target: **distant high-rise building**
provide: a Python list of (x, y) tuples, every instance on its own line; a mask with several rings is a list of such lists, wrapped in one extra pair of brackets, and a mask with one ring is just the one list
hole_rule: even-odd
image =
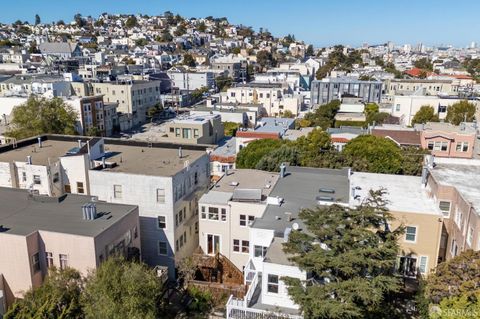
[(470, 45), (471, 46), (469, 47), (473, 49), (477, 47), (476, 42), (474, 41), (472, 41)]

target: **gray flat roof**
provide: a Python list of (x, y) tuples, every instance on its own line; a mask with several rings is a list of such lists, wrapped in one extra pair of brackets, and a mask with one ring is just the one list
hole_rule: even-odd
[(444, 159), (436, 158), (435, 161), (436, 166), (432, 169), (430, 169), (430, 173), (439, 184), (455, 187), (464, 199), (472, 204), (476, 212), (480, 214), (480, 184), (479, 180), (480, 174), (480, 160), (475, 160)]
[(40, 148), (36, 142), (34, 144), (16, 148), (5, 152), (0, 152), (0, 162), (12, 162), (16, 161), (25, 162), (28, 155), (31, 156), (33, 165), (47, 165), (49, 160), (53, 162), (58, 160), (58, 158), (65, 156), (68, 151), (79, 146), (78, 142), (72, 141), (67, 141), (47, 140), (42, 142), (42, 147)]
[(136, 209), (137, 206), (109, 203), (98, 201), (96, 202), (98, 217), (94, 220), (84, 220), (82, 213), (82, 205), (91, 202), (91, 197), (82, 195), (67, 194), (59, 198), (40, 196), (31, 197), (26, 190), (7, 188), (0, 188), (0, 202), (2, 206), (0, 210), (0, 234), (3, 233), (19, 235), (28, 235), (36, 231), (47, 231), (84, 236), (94, 237), (100, 234)]
[(283, 238), (279, 237), (274, 237), (273, 241), (272, 242), (268, 248), (264, 261), (270, 263), (291, 266), (295, 266), (295, 263), (289, 260), (289, 256), (283, 251), (283, 243), (285, 242)]
[(354, 172), (351, 176), (351, 188), (356, 187), (355, 194), (359, 196), (356, 200), (351, 198), (349, 203), (353, 206), (359, 205), (369, 194), (369, 190), (377, 190), (383, 188), (386, 192), (383, 199), (387, 200), (387, 207), (390, 211), (406, 213), (421, 213), (442, 216), (439, 209), (432, 198), (429, 197), (422, 186), (421, 177), (413, 176), (382, 174), (372, 173)]
[[(302, 229), (303, 225), (298, 216), (299, 211), (304, 208), (313, 208), (320, 204), (318, 196), (333, 198), (332, 203), (340, 203), (348, 205), (349, 201), (349, 179), (348, 175), (349, 169), (327, 169), (289, 166), (285, 177), (279, 179), (269, 196), (283, 198), (283, 203), (279, 206), (269, 203), (262, 217), (255, 219), (252, 228), (270, 229), (274, 230), (276, 235), (283, 235), (284, 230), (288, 227), (291, 227), (293, 223), (298, 223)], [(333, 190), (335, 193), (321, 192), (320, 189), (329, 190)], [(291, 221), (288, 220), (286, 213), (291, 213)], [(325, 204), (328, 200), (321, 200)]]
[(164, 176), (172, 176), (183, 169), (187, 160), (191, 165), (201, 157), (207, 155), (206, 151), (182, 149), (182, 159), (178, 155), (179, 152), (177, 148), (162, 148), (154, 147), (108, 144), (108, 140), (104, 147), (107, 154), (106, 162), (114, 162), (118, 165), (112, 168), (102, 169), (105, 171), (119, 172), (143, 175)]

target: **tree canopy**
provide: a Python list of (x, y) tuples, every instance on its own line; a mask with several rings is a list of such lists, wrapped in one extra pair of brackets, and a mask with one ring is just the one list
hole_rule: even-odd
[(421, 106), (421, 107), (414, 116), (412, 120), (412, 125), (415, 124), (424, 124), (428, 122), (439, 122), (439, 118), (437, 114), (435, 114), (435, 111), (433, 107), (428, 105), (423, 105), (425, 106)]
[(83, 281), (80, 274), (76, 270), (70, 269), (61, 270), (55, 269), (51, 269), (43, 284), (39, 287), (29, 291), (25, 295), (23, 299), (19, 299), (5, 315), (3, 319), (30, 319), (34, 318), (59, 319), (78, 319), (83, 318), (83, 312), (80, 298)]
[(50, 99), (30, 97), (27, 102), (14, 108), (12, 115), (12, 119), (6, 135), (20, 139), (26, 138), (42, 134), (67, 134), (71, 135), (76, 133), (75, 127), (77, 120), (77, 113), (67, 104), (59, 98)]
[[(301, 210), (299, 216), (306, 226), (305, 232), (292, 230), (283, 250), (290, 255), (290, 259), (302, 269), (313, 276), (313, 280), (304, 283), (298, 279), (287, 277), (282, 278), (288, 286), (288, 292), (294, 301), (301, 306), (305, 318), (383, 318), (390, 307), (389, 301), (400, 289), (400, 282), (394, 275), (394, 268), (399, 249), (397, 239), (403, 231), (402, 226), (392, 231), (386, 224), (394, 219), (386, 207), (386, 203), (383, 199), (384, 190), (370, 191), (370, 197), (358, 207), (351, 208), (338, 205), (324, 206)], [(392, 311), (389, 316), (395, 316)]]
[(155, 271), (140, 263), (132, 262), (128, 262), (122, 259), (114, 258), (109, 258), (94, 272), (87, 277), (85, 287), (82, 298), (84, 307), (85, 317), (94, 319), (95, 318), (149, 318), (153, 319), (157, 318), (157, 303), (159, 299), (161, 290), (161, 285), (156, 275)]
[(335, 116), (339, 109), (341, 102), (338, 100), (334, 100), (329, 103), (319, 106), (315, 111), (307, 113), (304, 118), (304, 125), (309, 126), (316, 127), (318, 126), (325, 130), (329, 128), (334, 127), (335, 120)]
[(469, 102), (465, 100), (455, 103), (448, 107), (447, 112), (446, 121), (452, 124), (457, 125), (465, 121), (468, 122), (472, 122), (475, 118), (476, 108), (475, 104)]
[(285, 142), (281, 140), (265, 139), (259, 139), (249, 143), (248, 146), (241, 149), (236, 158), (236, 164), (237, 168), (255, 168), (264, 155), (269, 154), (276, 149), (280, 148)]
[(142, 319), (147, 318), (158, 318), (159, 313), (161, 284), (156, 275), (155, 271), (140, 263), (127, 261), (121, 258), (111, 257), (104, 262), (84, 279), (76, 270), (69, 268), (62, 270), (51, 268), (43, 284), (39, 287), (26, 292), (24, 299), (18, 300), (5, 315), (5, 319), (85, 319), (103, 318), (107, 319), (126, 318)]
[(343, 154), (351, 158), (351, 168), (357, 171), (364, 171), (376, 173), (397, 174), (401, 173), (402, 167), (402, 153), (400, 147), (391, 140), (382, 137), (378, 137), (371, 135), (362, 135), (353, 139), (344, 146)]
[(275, 60), (270, 52), (263, 50), (259, 50), (256, 56), (257, 60), (257, 64), (263, 69), (270, 67), (272, 67), (276, 65), (276, 61)]
[(431, 61), (427, 58), (423, 57), (425, 58), (421, 58), (415, 61), (414, 64), (415, 67), (420, 69), (429, 71), (433, 71), (433, 65)]
[(133, 28), (137, 26), (138, 25), (137, 18), (134, 16), (129, 16), (126, 21), (125, 24), (126, 27), (130, 29), (131, 28)]
[(183, 65), (186, 65), (190, 67), (194, 67), (196, 66), (196, 62), (193, 56), (192, 55), (187, 53), (188, 54), (184, 54), (182, 62)]

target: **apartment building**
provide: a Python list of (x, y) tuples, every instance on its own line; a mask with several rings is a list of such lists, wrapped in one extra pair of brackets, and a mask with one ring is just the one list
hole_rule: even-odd
[(457, 126), (449, 123), (433, 122), (429, 122), (425, 124), (420, 124), (415, 126), (420, 132), (421, 144), (424, 149), (430, 150), (432, 155), (439, 157), (472, 158), (476, 155), (478, 155), (478, 150), (476, 150), (476, 146), (478, 130), (476, 123), (462, 123)]
[(110, 139), (61, 136), (42, 136), (39, 142), (36, 138), (18, 142), (16, 146), (10, 145), (0, 147), (0, 186), (4, 187), (28, 189), (33, 193), (43, 194), (51, 196), (60, 196), (65, 193), (77, 193), (97, 196), (99, 200), (122, 204), (138, 205), (139, 209), (142, 238), (141, 242), (144, 261), (152, 266), (168, 266), (170, 279), (175, 277), (175, 262), (192, 253), (198, 246), (198, 221), (197, 202), (209, 184), (210, 178), (209, 158), (205, 146), (195, 145), (184, 145)]
[(77, 96), (103, 95), (104, 103), (118, 103), (117, 111), (121, 113), (128, 114), (130, 121), (130, 126), (134, 126), (145, 122), (147, 118), (149, 108), (154, 106), (161, 101), (161, 81), (147, 81), (140, 80), (136, 81), (99, 82), (90, 82), (86, 83), (80, 82), (71, 82)]
[[(212, 70), (217, 72), (221, 71), (226, 73), (227, 76), (232, 78), (235, 81), (239, 81), (243, 75), (246, 77), (246, 61), (242, 60), (242, 59), (231, 56), (219, 56), (217, 57), (212, 57), (210, 61)], [(242, 69), (244, 69), (244, 74), (242, 74)]]
[(397, 275), (409, 278), (415, 278), (419, 275), (427, 276), (436, 266), (440, 256), (442, 238), (443, 214), (435, 199), (426, 191), (420, 177), (351, 172), (347, 169), (337, 170), (287, 166), (281, 169), (279, 178), (267, 197), (265, 209), (260, 217), (254, 218), (249, 230), (249, 258), (244, 270), (245, 278), (249, 288), (244, 299), (230, 298), (227, 304), (227, 318), (233, 318), (235, 313), (253, 314), (278, 313), (284, 314), (288, 318), (301, 318), (299, 307), (289, 297), (286, 285), (282, 282), (281, 277), (288, 276), (305, 281), (312, 275), (300, 269), (290, 261), (283, 251), (282, 246), (291, 231), (303, 231), (306, 227), (298, 217), (298, 212), (303, 208), (335, 204), (351, 207), (359, 205), (368, 194), (370, 189), (385, 189), (386, 193), (387, 206), (395, 219), (390, 226), (393, 230), (401, 225), (406, 227), (404, 235), (399, 239), (400, 251), (397, 263)]
[(216, 144), (224, 138), (224, 127), (220, 115), (212, 114), (206, 114), (202, 115), (190, 115), (177, 118), (165, 124), (165, 138), (174, 143), (195, 144)]
[(238, 85), (235, 87), (230, 88), (220, 96), (220, 103), (262, 104), (267, 114), (274, 117), (281, 116), (284, 112), (288, 110), (294, 115), (298, 115), (301, 110), (303, 103), (303, 96), (298, 94), (291, 94), (288, 89), (288, 86), (283, 83), (272, 83), (250, 82), (252, 83)]
[(458, 95), (459, 84), (457, 81), (445, 79), (446, 80), (436, 79), (387, 79), (384, 83), (384, 94), (389, 95), (410, 95), (415, 93), (421, 95), (434, 96), (439, 95)]
[(249, 237), (249, 227), (255, 219), (262, 216), (267, 204), (267, 198), (278, 180), (278, 174), (262, 171), (247, 169), (240, 170), (227, 170), (217, 183), (205, 194), (199, 199), (200, 215), (199, 229), (200, 246), (205, 254), (211, 255), (222, 254), (235, 264), (238, 269), (242, 270), (248, 261), (250, 248)]
[(473, 159), (443, 158), (431, 157), (428, 165), (424, 170), (424, 177), (425, 189), (434, 200), (443, 214), (444, 231), (442, 235), (442, 240), (440, 250), (440, 260), (448, 260), (458, 255), (462, 252), (469, 249), (480, 250), (480, 218), (479, 214), (480, 208), (480, 187), (478, 181), (480, 174), (480, 161)]
[(28, 191), (8, 188), (0, 188), (0, 201), (2, 205), (0, 212), (0, 304), (4, 301), (0, 308), (0, 317), (2, 314), (1, 309), (12, 305), (16, 298), (21, 298), (28, 289), (40, 286), (49, 268), (54, 266), (61, 269), (68, 267), (74, 268), (84, 275), (96, 268), (111, 254), (121, 254), (129, 258), (140, 258), (140, 241), (138, 211), (137, 206), (113, 204), (96, 200), (89, 196), (66, 194), (59, 197), (50, 197), (35, 195)]
[(196, 90), (202, 88), (213, 88), (215, 84), (215, 74), (210, 71), (196, 72), (192, 72), (188, 71), (183, 68), (179, 67), (173, 67), (166, 72), (171, 81), (173, 87), (177, 87), (181, 90)]
[[(465, 99), (463, 99), (456, 97), (445, 97), (433, 96), (415, 95), (401, 96), (397, 95), (393, 97), (391, 115), (400, 118), (400, 122), (399, 124), (407, 126), (412, 124), (412, 119), (422, 106), (427, 105), (433, 107), (435, 112), (439, 117), (440, 121), (446, 118), (448, 107)], [(470, 99), (469, 102), (474, 104), (478, 107), (480, 104), (478, 100), (474, 99)]]
[(19, 75), (16, 75), (0, 83), (0, 96), (22, 96), (27, 97), (33, 94), (36, 95), (48, 97), (68, 97), (72, 95), (71, 85), (69, 81), (65, 80), (63, 76), (39, 74), (23, 74)]
[(92, 132), (96, 132), (101, 136), (110, 136), (113, 134), (114, 126), (118, 126), (118, 121), (116, 107), (115, 103), (104, 104), (102, 95), (95, 96), (73, 97), (64, 101), (69, 105), (77, 112), (78, 120), (76, 130), (79, 135), (88, 135)]
[(331, 77), (329, 78), (325, 78), (321, 80), (313, 80), (311, 86), (311, 105), (320, 105), (328, 103), (334, 100), (339, 100), (343, 97), (354, 97), (361, 98), (361, 101), (365, 103), (380, 103), (382, 96), (382, 81), (362, 81), (352, 77), (339, 77), (335, 78)]

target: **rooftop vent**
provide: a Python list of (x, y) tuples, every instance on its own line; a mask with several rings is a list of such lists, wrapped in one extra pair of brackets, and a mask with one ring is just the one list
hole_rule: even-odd
[(97, 217), (97, 212), (96, 205), (93, 203), (87, 203), (82, 206), (82, 211), (83, 219), (86, 220), (95, 220)]
[(238, 186), (239, 184), (239, 182), (233, 181), (232, 181), (228, 184), (231, 186)]

